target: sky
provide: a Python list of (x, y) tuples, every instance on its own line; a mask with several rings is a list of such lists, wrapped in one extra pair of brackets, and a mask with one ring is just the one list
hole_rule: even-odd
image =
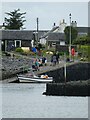
[(20, 10), (20, 12), (26, 12), (25, 18), (26, 20), (25, 25), (24, 27), (28, 30), (35, 30), (36, 28), (36, 23), (37, 25), (36, 20), (38, 16), (39, 22), (39, 29), (42, 30), (50, 30), (52, 27), (54, 22), (58, 26), (63, 19), (65, 19), (65, 21), (67, 24), (68, 25), (70, 24), (70, 20), (69, 16), (70, 12), (72, 16), (71, 15), (71, 20), (73, 21), (77, 21), (77, 25), (78, 27), (82, 26), (83, 27), (87, 27), (88, 25), (88, 2), (58, 2), (57, 0), (53, 2), (49, 1), (51, 2), (30, 2), (26, 0), (25, 0), (18, 2), (17, 1), (17, 0), (15, 2), (13, 1), (14, 2), (8, 1), (6, 1), (8, 0), (0, 2), (2, 3), (2, 4), (0, 8), (2, 12), (2, 16), (0, 12), (0, 15), (2, 19), (0, 19), (0, 23), (1, 25), (4, 21), (4, 17), (8, 17), (5, 13), (5, 12), (9, 12), (19, 8)]

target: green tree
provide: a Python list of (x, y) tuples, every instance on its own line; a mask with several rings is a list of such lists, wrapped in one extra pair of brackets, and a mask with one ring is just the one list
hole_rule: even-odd
[[(71, 26), (71, 43), (73, 43), (73, 42), (77, 37), (78, 34), (77, 29)], [(67, 26), (64, 31), (66, 39), (66, 43), (69, 44), (70, 36), (70, 26)]]
[(16, 29), (20, 30), (21, 29), (25, 29), (23, 27), (25, 21), (27, 21), (23, 18), (25, 18), (24, 14), (25, 16), (26, 12), (22, 13), (20, 13), (20, 9), (16, 9), (18, 10), (11, 11), (13, 12), (5, 13), (6, 14), (10, 17), (8, 18), (5, 17), (5, 29)]
[(90, 44), (90, 36), (86, 35), (87, 36), (78, 36), (74, 42), (72, 43), (81, 45)]

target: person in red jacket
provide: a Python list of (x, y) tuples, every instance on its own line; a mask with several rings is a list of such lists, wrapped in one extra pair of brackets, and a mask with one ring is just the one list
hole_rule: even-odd
[(71, 50), (71, 54), (74, 62), (75, 50), (73, 47)]

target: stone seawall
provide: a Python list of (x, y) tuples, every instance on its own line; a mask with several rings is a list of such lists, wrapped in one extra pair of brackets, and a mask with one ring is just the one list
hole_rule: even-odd
[(48, 72), (47, 74), (52, 76), (54, 77), (54, 81), (55, 82), (51, 83), (46, 84), (46, 92), (43, 94), (47, 95), (51, 95), (64, 96), (64, 95), (67, 96), (90, 96), (90, 73), (89, 75), (90, 67), (90, 63), (78, 63), (73, 65), (67, 66), (67, 76), (66, 81), (67, 81), (65, 84), (64, 69), (65, 68), (57, 69), (58, 70)]
[(80, 82), (68, 83), (66, 85), (62, 83), (50, 83), (46, 85), (46, 92), (43, 94), (47, 95), (60, 96), (90, 96), (90, 84), (88, 84), (88, 81), (81, 82), (79, 81)]
[[(66, 67), (66, 80), (67, 82), (70, 81), (87, 80), (90, 78), (89, 70), (90, 72), (90, 63), (75, 63), (77, 64), (73, 64)], [(54, 78), (54, 82), (56, 83), (60, 83), (65, 81), (64, 71), (64, 67), (60, 67), (62, 68), (59, 68), (55, 70), (46, 72), (47, 75), (48, 73), (48, 75), (53, 77)]]

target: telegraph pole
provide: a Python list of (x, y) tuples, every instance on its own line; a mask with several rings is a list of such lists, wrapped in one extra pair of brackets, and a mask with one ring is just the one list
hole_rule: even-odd
[(66, 63), (66, 53), (64, 53), (64, 72), (65, 84), (66, 86), (66, 81), (67, 83), (66, 79), (67, 80), (66, 78), (67, 76)]
[(70, 34), (69, 47), (69, 57), (71, 61), (71, 13), (69, 14), (70, 22)]
[(37, 17), (36, 22), (37, 20), (37, 25), (36, 36), (36, 46), (38, 46), (38, 30), (39, 26), (38, 28), (39, 21)]

